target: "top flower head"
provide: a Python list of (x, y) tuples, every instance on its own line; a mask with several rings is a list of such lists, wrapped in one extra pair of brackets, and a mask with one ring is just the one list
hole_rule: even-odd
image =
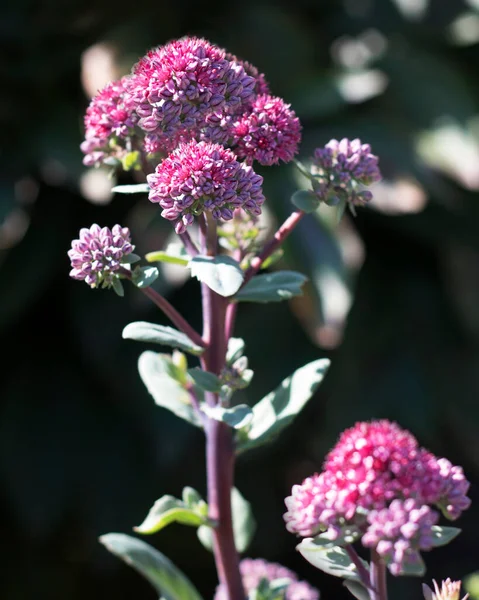
[(167, 151), (173, 148), (170, 140), (173, 135), (175, 146), (180, 140), (187, 141), (194, 136), (201, 138), (204, 133), (206, 139), (216, 142), (207, 131), (209, 127), (216, 128), (222, 118), (237, 111), (241, 105), (249, 103), (254, 96), (256, 80), (246, 73), (242, 65), (226, 57), (225, 51), (203, 39), (192, 37), (186, 37), (152, 50), (136, 64), (128, 84), (129, 96), (138, 118), (138, 124), (146, 133), (159, 135)]
[(131, 111), (126, 99), (126, 87), (127, 77), (107, 85), (92, 99), (85, 115), (85, 140), (81, 145), (81, 149), (85, 153), (84, 164), (90, 166), (101, 163), (108, 156), (124, 152), (124, 140), (130, 135), (133, 122)]
[(330, 538), (338, 537), (343, 527), (356, 528), (363, 537), (363, 544), (381, 550), (390, 562), (390, 569), (395, 574), (401, 572), (404, 562), (418, 560), (418, 549), (429, 549), (431, 545), (430, 529), (438, 519), (437, 512), (429, 509), (429, 504), (438, 508), (450, 519), (456, 519), (471, 504), (467, 494), (469, 483), (465, 478), (462, 469), (453, 465), (445, 459), (439, 459), (421, 447), (413, 436), (393, 423), (384, 420), (358, 424), (344, 432), (325, 460), (323, 472), (309, 477), (300, 485), (293, 486), (292, 495), (285, 500), (288, 512), (284, 515), (288, 530), (304, 536), (314, 535), (327, 528)]

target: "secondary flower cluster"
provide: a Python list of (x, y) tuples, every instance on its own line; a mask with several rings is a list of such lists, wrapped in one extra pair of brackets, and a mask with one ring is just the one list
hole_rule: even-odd
[(352, 205), (362, 205), (372, 199), (372, 193), (368, 190), (363, 190), (364, 187), (380, 180), (381, 176), (378, 166), (378, 158), (371, 153), (371, 148), (369, 144), (362, 144), (359, 139), (350, 140), (345, 138), (340, 141), (333, 139), (325, 147), (316, 149), (313, 158), (312, 173), (316, 180), (314, 190), (319, 199), (328, 204), (335, 204), (344, 199)]
[(337, 444), (326, 458), (322, 472), (309, 477), (300, 485), (293, 486), (292, 495), (286, 499), (287, 510), (285, 517), (287, 529), (304, 537), (313, 536), (327, 529), (330, 538), (335, 539), (344, 527), (357, 528), (361, 535), (363, 544), (375, 548), (387, 561), (393, 574), (401, 573), (406, 564), (412, 564), (419, 559), (419, 551), (431, 548), (431, 528), (440, 516), (431, 506), (441, 510), (448, 519), (455, 519), (471, 504), (467, 494), (469, 486), (461, 467), (454, 466), (446, 459), (438, 458), (418, 445), (417, 440), (408, 432), (386, 420), (357, 424), (343, 433)]
[(131, 243), (130, 232), (128, 228), (115, 225), (111, 230), (107, 227), (100, 228), (96, 223), (89, 228), (80, 229), (79, 239), (72, 240), (72, 248), (68, 252), (72, 268), (70, 275), (73, 279), (84, 280), (91, 288), (104, 287), (110, 287), (118, 276), (123, 263), (132, 252), (134, 248)]
[(193, 222), (194, 217), (208, 210), (215, 219), (231, 220), (235, 208), (242, 208), (252, 215), (260, 215), (264, 197), (262, 191), (262, 177), (256, 174), (250, 167), (238, 162), (232, 151), (215, 144), (192, 141), (188, 143), (181, 143), (177, 149), (158, 165), (154, 174), (148, 175), (147, 179), (150, 187), (149, 199), (153, 202), (158, 202), (163, 209), (162, 217), (175, 221), (176, 232), (181, 233)]
[[(319, 600), (319, 591), (304, 581), (299, 581), (297, 576), (294, 572), (279, 564), (268, 562), (262, 559), (243, 559), (240, 564), (240, 570), (245, 591), (248, 594), (259, 587), (262, 581), (269, 583), (279, 580), (289, 580), (284, 590), (280, 595), (277, 594), (273, 597), (287, 600)], [(214, 596), (214, 600), (226, 600), (227, 598), (223, 585), (219, 585)]]
[(127, 77), (109, 84), (98, 93), (92, 101), (87, 109), (84, 121), (85, 125), (85, 140), (81, 145), (81, 150), (85, 153), (84, 164), (88, 166), (99, 165), (109, 157), (121, 158), (125, 153), (126, 139), (132, 135), (133, 119), (130, 106), (127, 105), (126, 96), (126, 87)]

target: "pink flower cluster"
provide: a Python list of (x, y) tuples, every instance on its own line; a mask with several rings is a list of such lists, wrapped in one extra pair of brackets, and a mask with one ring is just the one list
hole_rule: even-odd
[(315, 149), (313, 160), (312, 173), (318, 181), (315, 191), (321, 201), (332, 204), (343, 199), (354, 205), (363, 205), (372, 198), (372, 193), (362, 188), (380, 180), (381, 176), (378, 166), (378, 158), (371, 153), (371, 148), (369, 144), (362, 144), (359, 139), (350, 140), (345, 138), (340, 141), (333, 139), (324, 147)]
[(245, 159), (250, 164), (255, 160), (264, 165), (272, 165), (277, 163), (281, 160), (286, 163), (291, 161), (298, 150), (301, 134), (301, 126), (299, 120), (287, 104), (280, 98), (267, 95), (260, 95), (255, 100), (250, 110), (242, 115), (240, 119), (234, 122), (232, 126), (233, 140), (233, 145), (238, 156)]
[(92, 99), (86, 113), (84, 121), (85, 125), (85, 140), (80, 146), (85, 155), (83, 162), (87, 166), (99, 165), (109, 156), (121, 155), (125, 150), (125, 141), (132, 133), (133, 122), (131, 110), (125, 98), (127, 77), (107, 85)]
[(407, 566), (421, 564), (420, 550), (430, 550), (433, 546), (432, 526), (437, 524), (439, 517), (438, 513), (426, 505), (419, 505), (415, 499), (409, 498), (405, 500), (394, 499), (388, 507), (378, 511), (371, 511), (367, 518), (369, 526), (362, 538), (363, 546), (370, 548), (375, 548), (377, 552), (387, 563), (392, 574), (399, 575), (404, 572)]
[(206, 210), (210, 211), (215, 219), (229, 220), (233, 218), (233, 211), (237, 208), (241, 208), (252, 215), (260, 215), (264, 197), (262, 191), (262, 177), (256, 174), (250, 167), (238, 162), (233, 152), (219, 145), (203, 142), (192, 141), (188, 143), (181, 143), (178, 148), (157, 166), (155, 173), (147, 177), (150, 188), (149, 199), (153, 202), (158, 202), (163, 209), (162, 216), (175, 222), (176, 233), (182, 233), (193, 221), (195, 216), (202, 214)]
[[(247, 595), (258, 587), (263, 579), (269, 583), (281, 579), (289, 579), (290, 582), (283, 593), (280, 597), (285, 600), (319, 600), (319, 591), (304, 581), (298, 581), (298, 577), (294, 572), (279, 564), (268, 562), (262, 559), (243, 559), (240, 564), (240, 570), (245, 591)], [(223, 586), (219, 585), (214, 596), (214, 600), (226, 600), (226, 594)]]
[[(186, 37), (152, 50), (137, 63), (129, 80), (128, 89), (133, 106), (139, 118), (137, 125), (146, 132), (155, 134), (163, 141), (164, 147), (171, 151), (180, 140), (187, 141), (194, 135), (201, 137), (201, 133), (211, 127), (215, 130), (225, 117), (239, 111), (242, 105), (247, 105), (254, 98), (255, 79), (247, 74), (241, 64), (227, 58), (225, 51), (202, 39), (191, 37)], [(224, 133), (221, 139), (212, 139), (211, 133), (208, 137), (211, 141), (224, 141)]]
[(104, 287), (110, 287), (116, 278), (124, 260), (133, 250), (129, 228), (115, 225), (111, 230), (107, 227), (100, 228), (96, 223), (89, 228), (82, 228), (78, 239), (72, 241), (72, 247), (68, 252), (72, 268), (70, 275), (73, 279), (84, 280), (91, 288)]
[[(323, 471), (308, 478), (300, 485), (293, 486), (292, 495), (285, 500), (287, 511), (284, 517), (288, 531), (304, 536), (313, 536), (326, 529), (332, 539), (339, 535), (343, 527), (356, 527), (363, 534), (374, 529), (376, 518), (380, 528), (385, 509), (400, 512), (398, 503), (392, 504), (395, 500), (402, 501), (412, 499), (419, 507), (431, 505), (441, 510), (448, 519), (455, 519), (471, 504), (467, 495), (469, 483), (465, 478), (461, 467), (454, 466), (445, 459), (440, 459), (419, 446), (417, 440), (408, 432), (386, 420), (358, 423), (352, 428), (345, 431), (325, 461)], [(406, 510), (413, 505), (402, 505), (401, 511), (415, 518), (417, 513)], [(407, 541), (416, 550), (422, 546), (414, 546), (416, 539)]]

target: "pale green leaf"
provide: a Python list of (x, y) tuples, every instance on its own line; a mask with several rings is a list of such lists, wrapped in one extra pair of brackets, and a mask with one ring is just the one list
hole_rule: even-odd
[(149, 392), (157, 405), (166, 408), (181, 418), (197, 426), (202, 427), (201, 417), (197, 414), (190, 402), (189, 394), (183, 386), (175, 379), (170, 375), (172, 362), (171, 357), (150, 351), (146, 351), (140, 355), (138, 366), (140, 375)]
[(207, 285), (211, 289), (218, 294), (225, 297), (231, 296), (239, 290), (244, 278), (244, 274), (238, 262), (228, 256), (218, 256), (214, 257), (202, 256), (197, 256), (192, 258), (188, 265), (191, 270), (191, 275)]
[(131, 339), (144, 342), (161, 344), (177, 348), (198, 356), (202, 354), (204, 349), (196, 344), (185, 334), (171, 327), (145, 322), (134, 322), (127, 325), (122, 332), (123, 339)]
[(277, 389), (266, 396), (253, 407), (253, 419), (248, 430), (240, 431), (237, 441), (237, 448), (239, 452), (262, 445), (279, 434), (283, 429), (289, 425), (311, 397), (323, 379), (330, 364), (329, 359), (319, 359), (308, 364), (295, 371), (292, 375), (284, 380)]
[(454, 527), (432, 526), (432, 530), (433, 538), (432, 543), (433, 547), (438, 547), (447, 545), (461, 533), (461, 529)]
[[(342, 548), (337, 546), (329, 547), (322, 544), (317, 544), (315, 540), (311, 538), (306, 538), (296, 547), (302, 556), (315, 567), (328, 574), (345, 579), (348, 579), (360, 582), (360, 578), (358, 573), (356, 567), (349, 557), (346, 551)], [(367, 570), (369, 565), (361, 559), (361, 560)]]
[(190, 369), (188, 369), (188, 373), (193, 379), (196, 384), (202, 389), (206, 391), (217, 393), (221, 392), (221, 382), (219, 378), (214, 374), (203, 370), (197, 367)]
[(370, 600), (370, 596), (368, 591), (363, 585), (356, 581), (348, 580), (344, 580), (343, 584), (354, 597), (358, 600)]
[(133, 284), (140, 288), (145, 288), (150, 286), (157, 278), (159, 274), (157, 267), (136, 267), (132, 272), (132, 280)]
[(227, 364), (232, 364), (236, 360), (241, 357), (244, 351), (245, 345), (245, 341), (241, 338), (237, 338), (231, 337), (228, 342), (228, 347), (226, 356), (226, 360)]
[(310, 213), (315, 211), (319, 207), (320, 202), (317, 196), (313, 191), (309, 190), (298, 190), (292, 195), (291, 200), (294, 206), (306, 213)]
[(148, 253), (145, 257), (148, 262), (162, 262), (180, 265), (183, 266), (187, 266), (190, 260), (190, 257), (182, 244), (174, 243), (168, 245), (165, 251), (156, 251)]
[(308, 278), (300, 273), (292, 271), (276, 271), (276, 272), (258, 275), (254, 276), (235, 296), (233, 300), (240, 301), (265, 302), (281, 301), (291, 299), (292, 297), (302, 295), (301, 287)]
[(193, 585), (183, 573), (165, 556), (157, 550), (139, 539), (122, 534), (110, 533), (100, 537), (100, 541), (109, 551), (117, 556), (137, 571), (151, 583), (159, 595), (165, 600), (202, 600), (201, 596)]
[(116, 277), (112, 279), (112, 287), (114, 291), (118, 296), (123, 297), (124, 295), (124, 288), (121, 280)]
[(241, 429), (247, 426), (251, 421), (253, 417), (253, 413), (250, 407), (244, 404), (237, 405), (231, 408), (225, 408), (221, 406), (210, 406), (206, 404), (202, 404), (202, 411), (210, 418), (222, 422), (235, 429)]
[(193, 509), (186, 506), (183, 501), (177, 499), (172, 496), (167, 495), (157, 500), (140, 526), (134, 528), (135, 531), (144, 534), (152, 534), (159, 531), (171, 523), (176, 522), (181, 524), (193, 526), (197, 527), (204, 524), (207, 520)]

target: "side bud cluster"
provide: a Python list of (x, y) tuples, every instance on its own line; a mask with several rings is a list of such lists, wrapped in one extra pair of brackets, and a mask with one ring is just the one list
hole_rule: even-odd
[[(317, 589), (314, 588), (304, 581), (299, 581), (297, 576), (294, 572), (279, 564), (266, 561), (262, 559), (243, 559), (240, 564), (240, 569), (245, 593), (249, 595), (256, 590), (260, 590), (260, 597), (266, 600), (319, 600), (320, 595)], [(227, 600), (227, 595), (222, 585), (219, 585), (216, 590), (214, 600)]]
[(300, 485), (293, 486), (292, 494), (285, 500), (287, 511), (284, 517), (289, 531), (308, 538), (326, 530), (330, 539), (336, 539), (345, 528), (358, 530), (364, 546), (375, 549), (387, 562), (391, 572), (396, 575), (401, 574), (407, 566), (420, 560), (419, 551), (431, 549), (432, 527), (438, 521), (440, 509), (448, 519), (456, 519), (471, 504), (467, 495), (469, 484), (460, 467), (454, 466), (445, 459), (439, 458), (419, 446), (417, 440), (408, 432), (387, 420), (357, 424), (343, 433), (337, 444), (326, 458), (322, 472), (309, 477)]
[(372, 193), (364, 188), (381, 179), (381, 175), (378, 166), (378, 158), (371, 153), (371, 148), (369, 144), (362, 144), (360, 139), (349, 140), (345, 138), (340, 141), (333, 139), (325, 147), (315, 149), (311, 173), (315, 179), (314, 191), (319, 199), (327, 204), (334, 205), (342, 201), (346, 201), (351, 205), (363, 205), (372, 199)]
[(128, 257), (133, 251), (134, 247), (131, 243), (130, 230), (117, 224), (111, 229), (94, 224), (89, 229), (84, 228), (80, 230), (79, 239), (72, 240), (72, 247), (68, 252), (72, 268), (69, 275), (75, 279), (85, 281), (91, 288), (106, 287), (111, 287), (120, 274), (119, 272), (123, 264), (128, 261)]

